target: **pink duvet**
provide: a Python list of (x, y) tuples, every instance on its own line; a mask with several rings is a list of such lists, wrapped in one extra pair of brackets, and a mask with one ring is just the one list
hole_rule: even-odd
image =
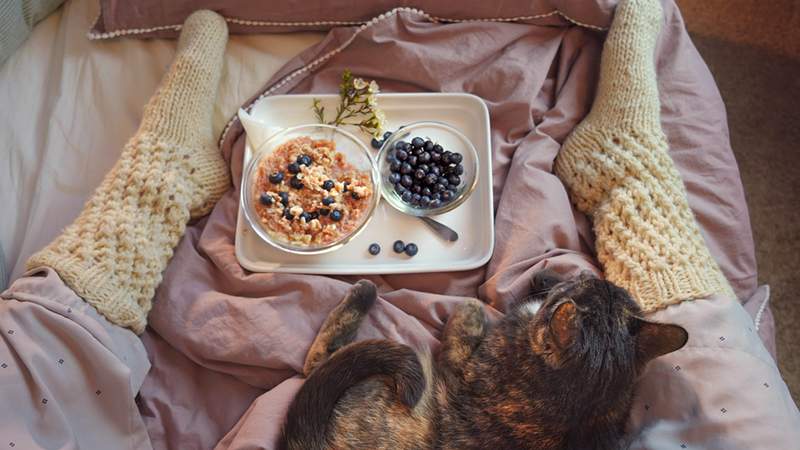
[[(593, 97), (603, 33), (560, 20), (547, 26), (486, 22), (435, 24), (419, 13), (404, 11), (381, 17), (363, 27), (333, 29), (321, 44), (293, 59), (263, 88), (266, 94), (335, 92), (342, 69), (377, 80), (385, 91), (405, 92), (422, 91), (469, 92), (484, 99), (491, 113), (495, 211), (496, 249), (491, 261), (482, 268), (465, 272), (368, 277), (379, 287), (380, 299), (361, 329), (359, 338), (385, 337), (417, 347), (437, 347), (439, 331), (454, 307), (466, 297), (478, 297), (496, 317), (516, 298), (526, 293), (531, 275), (546, 266), (566, 273), (596, 268), (589, 220), (572, 209), (565, 189), (552, 172), (552, 164), (565, 137), (586, 112)], [(303, 380), (299, 377), (306, 351), (322, 321), (358, 277), (247, 273), (235, 260), (233, 237), (238, 204), (236, 187), (222, 199), (210, 216), (189, 228), (164, 276), (144, 339), (153, 366), (141, 390), (140, 404), (154, 448), (271, 448), (288, 403)], [(643, 384), (630, 426), (640, 448), (775, 448), (794, 436), (785, 430), (798, 422), (797, 412), (750, 318), (736, 300), (717, 298), (675, 305), (655, 317), (683, 323), (693, 336), (688, 347), (654, 364)], [(663, 121), (675, 161), (685, 180), (689, 198), (710, 248), (742, 300), (756, 291), (756, 268), (748, 215), (736, 164), (730, 149), (724, 107), (710, 74), (691, 43), (675, 6), (669, 0), (657, 57)], [(242, 127), (234, 120), (221, 140), (238, 188), (244, 142)], [(746, 375), (724, 373), (727, 362), (740, 362)], [(558, 6), (581, 13), (577, 1)], [(771, 438), (767, 426), (784, 431)], [(769, 413), (766, 405), (780, 405)]]

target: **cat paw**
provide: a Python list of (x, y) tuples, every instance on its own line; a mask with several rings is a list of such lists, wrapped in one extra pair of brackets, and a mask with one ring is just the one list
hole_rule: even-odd
[(448, 321), (449, 328), (458, 329), (461, 337), (481, 337), (485, 334), (487, 323), (487, 319), (481, 302), (475, 299), (469, 299), (462, 303), (458, 308), (452, 317)]
[(361, 313), (365, 313), (370, 309), (377, 299), (377, 288), (373, 282), (366, 280), (361, 280), (354, 284), (345, 300), (347, 306), (355, 309)]
[(550, 269), (545, 269), (535, 272), (531, 281), (532, 294), (536, 296), (542, 295), (546, 295), (549, 291), (563, 280), (562, 276)]

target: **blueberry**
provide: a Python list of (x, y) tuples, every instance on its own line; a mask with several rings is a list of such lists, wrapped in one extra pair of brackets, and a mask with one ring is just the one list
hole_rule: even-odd
[(374, 256), (379, 254), (381, 250), (381, 249), (380, 245), (376, 243), (373, 243), (369, 245), (368, 250), (369, 253)]
[(299, 218), (307, 223), (311, 221), (309, 213), (305, 212), (304, 212), (300, 214)]
[(442, 146), (438, 144), (435, 144), (432, 149), (433, 152), (436, 153), (442, 153), (444, 150)]
[(402, 240), (398, 240), (393, 243), (393, 251), (397, 253), (403, 253), (405, 249), (405, 244)]
[(448, 160), (450, 163), (457, 164), (461, 163), (463, 160), (463, 155), (459, 153), (453, 153), (449, 156)]
[(400, 182), (404, 187), (409, 188), (413, 185), (413, 179), (408, 175), (403, 175)]
[(350, 184), (350, 182), (346, 181), (343, 184), (343, 192), (348, 192), (348, 188)]
[(441, 199), (443, 202), (447, 202), (451, 200), (452, 199), (452, 195), (451, 191), (444, 191), (442, 192), (441, 193)]
[(289, 208), (287, 208), (283, 210), (283, 217), (290, 221), (294, 219), (294, 215), (292, 214), (291, 213)]
[(391, 132), (388, 131), (383, 134), (383, 138), (384, 140), (388, 139), (392, 136), (392, 132)]
[(394, 148), (397, 150), (402, 150), (407, 151), (409, 147), (409, 145), (407, 142), (403, 141), (399, 141), (395, 143)]
[(438, 184), (440, 184), (446, 187), (447, 187), (449, 183), (448, 179), (443, 176), (439, 176), (437, 182), (438, 180)]
[(412, 195), (411, 202), (412, 205), (418, 205), (421, 199), (421, 195), (420, 195), (417, 193), (416, 193)]
[(273, 199), (270, 195), (266, 193), (261, 193), (259, 199), (261, 204), (264, 205), (268, 206), (273, 204), (274, 200)]
[(423, 147), (425, 141), (421, 138), (420, 137), (416, 137), (412, 139), (411, 144), (412, 147), (419, 148)]
[(431, 161), (436, 162), (440, 162), (442, 158), (441, 153), (439, 153), (433, 152), (435, 153), (431, 153)]
[(296, 177), (298, 176), (295, 176), (290, 179), (290, 186), (295, 189), (303, 189), (304, 185), (301, 180)]
[(418, 161), (421, 163), (427, 163), (431, 161), (431, 153), (429, 152), (422, 152), (418, 157)]
[(414, 177), (417, 179), (422, 179), (426, 177), (426, 172), (420, 168), (418, 168), (414, 173)]
[(410, 173), (414, 170), (413, 169), (412, 165), (407, 162), (406, 162), (401, 165), (400, 169), (400, 173), (405, 175)]
[(428, 140), (427, 139), (424, 143), (423, 147), (425, 151), (429, 152), (433, 150), (434, 144), (432, 141)]
[(388, 181), (392, 184), (396, 184), (396, 183), (400, 182), (401, 178), (400, 174), (396, 172), (392, 172), (388, 177)]
[(437, 208), (441, 206), (441, 200), (437, 199), (433, 199), (430, 204), (430, 208)]
[(394, 185), (394, 189), (395, 191), (398, 195), (402, 195), (406, 190), (406, 188), (399, 183), (398, 183)]
[(288, 192), (279, 192), (278, 195), (280, 199), (281, 204), (285, 207), (288, 206), (289, 198)]
[(412, 154), (415, 156), (418, 156), (425, 152), (423, 148), (415, 148), (412, 150)]
[(326, 216), (328, 216), (330, 213), (330, 209), (326, 208), (320, 208), (318, 211), (319, 215)]
[(435, 192), (434, 194), (433, 192), (432, 199), (438, 200), (441, 200), (441, 192)]
[(313, 219), (318, 219), (320, 214), (318, 214), (320, 213), (315, 211), (315, 212), (308, 213), (308, 221), (315, 220)]
[(448, 183), (452, 186), (458, 186), (461, 182), (461, 180), (459, 176), (455, 175), (450, 175), (448, 178)]
[(426, 196), (431, 196), (432, 194), (431, 189), (427, 187), (423, 187), (421, 191), (421, 195)]
[(436, 192), (441, 192), (447, 189), (445, 187), (444, 185), (440, 183), (436, 183), (433, 188), (433, 191)]
[(450, 151), (446, 151), (442, 153), (442, 160), (445, 164), (449, 164), (450, 163), (449, 159), (452, 154)]
[(411, 191), (406, 190), (402, 195), (401, 198), (404, 202), (409, 203), (413, 195)]
[(284, 175), (283, 172), (279, 171), (273, 173), (268, 176), (270, 183), (275, 184), (279, 184), (284, 179)]
[(419, 202), (420, 206), (424, 207), (428, 207), (430, 205), (431, 199), (430, 197), (426, 195), (422, 195)]
[(323, 197), (322, 202), (323, 205), (328, 206), (334, 203), (335, 201), (335, 199), (331, 196), (325, 196), (327, 197)]
[(376, 138), (372, 138), (370, 143), (372, 147), (376, 149), (380, 149), (382, 147), (383, 143), (383, 141), (379, 140)]
[(462, 164), (457, 164), (453, 170), (453, 172), (454, 174), (459, 176), (463, 174), (464, 172), (464, 168)]
[(430, 170), (430, 166), (426, 164), (419, 164), (417, 167), (417, 168), (422, 170), (427, 174)]
[(416, 194), (420, 194), (422, 189), (420, 185), (418, 184), (414, 184), (411, 189), (412, 193)]
[(415, 256), (418, 252), (418, 248), (416, 244), (412, 243), (407, 243), (404, 249), (405, 254), (411, 257)]
[(425, 177), (424, 182), (427, 185), (432, 185), (436, 183), (438, 179), (438, 178), (434, 173), (430, 173)]
[(293, 163), (288, 164), (287, 169), (290, 172), (288, 173), (296, 174), (300, 172), (300, 168), (298, 164), (293, 162)]
[(338, 210), (335, 210), (330, 213), (330, 219), (337, 222), (341, 220), (342, 218), (342, 212)]
[(359, 200), (360, 199), (360, 195), (357, 192), (353, 191), (351, 193), (351, 198), (355, 200)]
[(395, 150), (391, 150), (387, 152), (386, 157), (386, 161), (391, 162), (396, 159), (396, 152)]
[(301, 155), (300, 157), (299, 155), (296, 161), (298, 165), (302, 165), (309, 166), (312, 164), (312, 160), (310, 156), (306, 155)]
[(416, 165), (418, 161), (418, 157), (413, 155), (407, 158), (407, 163), (411, 165), (411, 166), (415, 166)]
[(335, 185), (333, 181), (331, 180), (327, 180), (323, 182), (322, 187), (324, 189), (327, 191), (329, 191), (334, 188)]
[(396, 160), (391, 162), (389, 167), (391, 172), (399, 172), (402, 166), (400, 161), (399, 161)]
[(438, 177), (441, 173), (441, 167), (437, 165), (435, 165), (430, 169), (429, 173), (431, 173)]
[(395, 156), (399, 161), (403, 161), (407, 159), (409, 155), (408, 155), (407, 151), (403, 150), (397, 150), (395, 154)]

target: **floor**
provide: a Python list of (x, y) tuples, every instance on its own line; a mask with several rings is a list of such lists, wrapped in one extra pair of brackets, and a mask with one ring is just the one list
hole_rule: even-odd
[(715, 77), (727, 107), (732, 146), (737, 158), (748, 201), (756, 246), (760, 282), (771, 285), (771, 304), (776, 322), (779, 366), (796, 402), (800, 402), (800, 255), (800, 3), (793, 0), (762, 2), (735, 0), (725, 0), (726, 5), (715, 5), (716, 0), (678, 0), (696, 45)]

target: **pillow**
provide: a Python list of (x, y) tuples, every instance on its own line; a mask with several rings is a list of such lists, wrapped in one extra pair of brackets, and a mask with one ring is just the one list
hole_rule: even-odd
[(22, 44), (31, 32), (34, 25), (54, 11), (64, 0), (1, 0), (0, 5), (0, 66)]
[(103, 39), (124, 36), (143, 38), (162, 37), (177, 37), (182, 23), (191, 12), (200, 9), (210, 9), (225, 17), (231, 33), (253, 33), (325, 30), (339, 26), (352, 26), (362, 24), (383, 13), (399, 7), (419, 9), (428, 14), (432, 20), (447, 22), (478, 20), (514, 21), (553, 25), (569, 21), (600, 30), (608, 25), (615, 0), (510, 0), (506, 1), (464, 0), (457, 2), (434, 0), (277, 0), (262, 2), (247, 0), (100, 0), (101, 11), (89, 35), (90, 39)]

